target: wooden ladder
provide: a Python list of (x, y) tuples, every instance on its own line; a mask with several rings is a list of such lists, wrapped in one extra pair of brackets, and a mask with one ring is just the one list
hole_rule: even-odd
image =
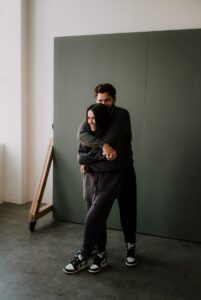
[(32, 202), (31, 207), (29, 211), (29, 228), (33, 233), (36, 224), (36, 220), (40, 218), (48, 213), (53, 210), (53, 205), (51, 204), (44, 204), (41, 208), (41, 203), (45, 188), (49, 172), (53, 158), (53, 141), (52, 137), (49, 141), (48, 147), (43, 167), (42, 172), (39, 183), (38, 183)]

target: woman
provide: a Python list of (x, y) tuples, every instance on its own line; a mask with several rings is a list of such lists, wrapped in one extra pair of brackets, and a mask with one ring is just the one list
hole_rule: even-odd
[[(122, 176), (122, 169), (123, 159), (121, 153), (123, 153), (121, 140), (118, 145), (115, 145), (118, 155), (114, 161), (108, 161), (102, 153), (102, 149), (88, 147), (82, 144), (79, 145), (78, 154), (78, 160), (81, 165), (81, 171), (84, 175), (83, 182), (83, 194), (87, 207), (87, 214), (85, 220), (85, 226), (83, 242), (83, 248), (77, 253), (72, 261), (64, 267), (63, 271), (68, 274), (76, 273), (83, 269), (87, 268), (87, 261), (96, 245), (98, 252), (93, 263), (89, 268), (89, 272), (94, 273), (98, 272), (107, 265), (107, 261), (105, 253), (106, 243), (107, 238), (106, 231), (106, 222), (114, 201), (118, 196), (121, 188)], [(87, 109), (86, 120), (88, 131), (98, 138), (104, 135), (110, 123), (110, 113), (106, 106), (102, 104), (93, 104)]]

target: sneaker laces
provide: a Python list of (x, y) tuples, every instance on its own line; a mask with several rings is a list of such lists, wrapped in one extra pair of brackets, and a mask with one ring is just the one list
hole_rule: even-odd
[(97, 254), (94, 260), (93, 265), (95, 264), (96, 265), (100, 267), (101, 263), (105, 258), (105, 254), (103, 253), (99, 254)]
[(83, 256), (80, 250), (75, 256), (74, 258), (71, 262), (71, 264), (74, 266), (72, 267), (77, 267), (79, 264), (83, 262)]

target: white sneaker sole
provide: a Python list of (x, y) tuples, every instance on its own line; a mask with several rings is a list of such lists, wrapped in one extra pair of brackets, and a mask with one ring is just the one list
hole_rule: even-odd
[(129, 267), (133, 267), (137, 265), (137, 261), (136, 261), (133, 263), (128, 263), (126, 260), (125, 262), (126, 266)]
[(108, 262), (105, 262), (102, 266), (101, 265), (99, 269), (95, 269), (95, 270), (89, 268), (88, 271), (90, 273), (94, 274), (100, 272), (100, 270), (107, 266), (108, 264)]
[(73, 274), (77, 273), (82, 270), (86, 269), (88, 266), (89, 265), (83, 265), (83, 266), (76, 270), (67, 270), (64, 266), (63, 271), (65, 274)]

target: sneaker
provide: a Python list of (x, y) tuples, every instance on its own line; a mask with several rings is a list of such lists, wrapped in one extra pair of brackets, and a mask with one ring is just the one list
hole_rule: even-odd
[(89, 268), (88, 272), (89, 271), (91, 273), (97, 273), (103, 268), (107, 265), (107, 261), (105, 253), (104, 252), (99, 254), (97, 254), (93, 262)]
[(95, 257), (98, 253), (98, 249), (97, 251), (96, 247), (91, 251), (90, 255), (90, 259), (91, 258)]
[(73, 260), (63, 268), (64, 273), (69, 274), (73, 274), (78, 272), (82, 270), (83, 269), (87, 268), (87, 260), (86, 262), (83, 258), (82, 252), (80, 250), (75, 256)]
[(135, 266), (137, 264), (137, 260), (135, 256), (135, 244), (133, 243), (128, 243), (126, 244), (127, 252), (127, 256), (125, 262), (126, 266), (131, 267)]

